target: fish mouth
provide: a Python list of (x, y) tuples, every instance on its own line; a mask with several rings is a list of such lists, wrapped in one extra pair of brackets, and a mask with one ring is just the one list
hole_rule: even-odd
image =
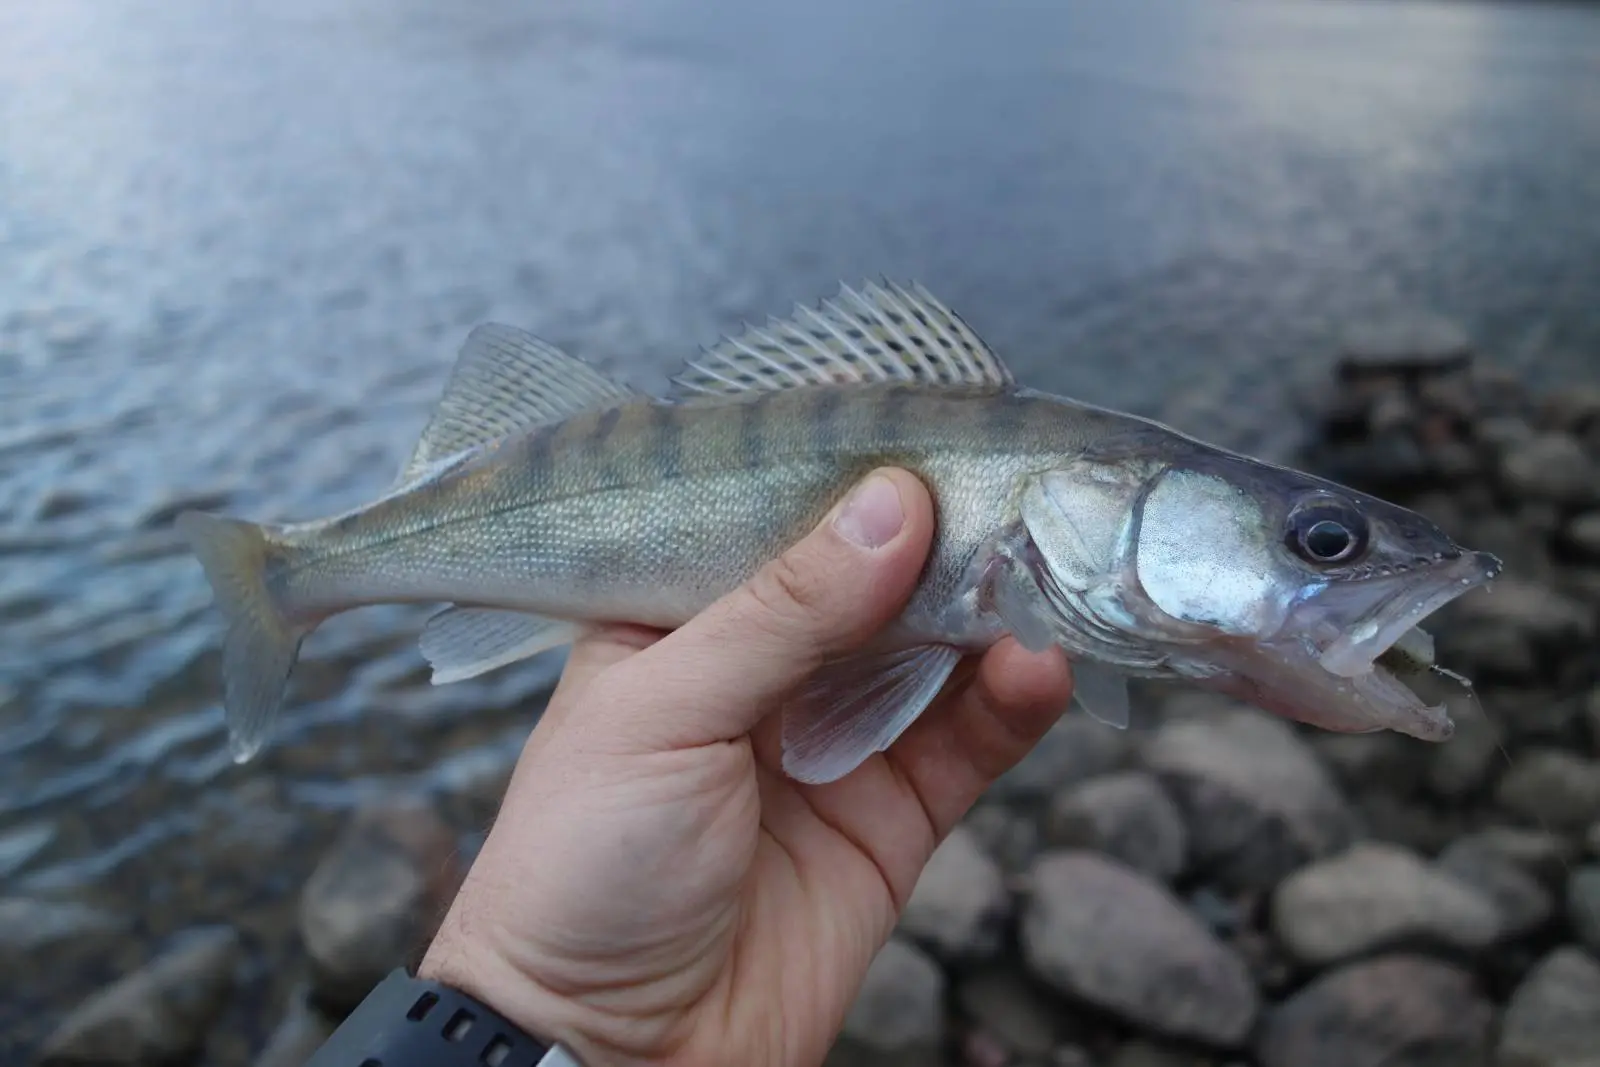
[(1354, 678), (1372, 673), (1388, 676), (1395, 686), (1403, 688), (1390, 669), (1375, 662), (1414, 630), (1427, 637), (1418, 624), (1452, 601), (1493, 581), (1503, 569), (1500, 561), (1488, 552), (1464, 553), (1457, 562), (1441, 568), (1421, 585), (1402, 589), (1383, 599), (1322, 649), (1317, 661), (1323, 669), (1341, 678)]

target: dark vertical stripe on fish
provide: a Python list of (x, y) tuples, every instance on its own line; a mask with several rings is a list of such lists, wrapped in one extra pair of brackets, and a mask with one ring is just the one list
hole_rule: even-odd
[(678, 415), (682, 409), (675, 405), (658, 403), (650, 405), (651, 429), (650, 435), (658, 471), (664, 479), (675, 479), (681, 475), (683, 454), (682, 423)]
[(760, 394), (752, 401), (744, 403), (741, 407), (739, 425), (739, 446), (741, 458), (745, 466), (752, 469), (764, 465), (767, 449), (764, 428), (766, 424), (766, 412), (773, 393), (766, 392)]
[(992, 440), (1002, 442), (1016, 442), (1021, 440), (1027, 426), (1027, 410), (1015, 395), (1006, 393), (995, 396), (992, 402), (981, 407), (984, 430)]
[(817, 390), (812, 397), (807, 414), (811, 439), (823, 451), (831, 455), (837, 450), (841, 439), (841, 428), (839, 424), (839, 417), (844, 398), (844, 391), (840, 387)]
[(877, 437), (882, 447), (897, 452), (901, 450), (906, 439), (911, 402), (916, 394), (913, 389), (905, 387), (894, 387), (887, 390), (881, 399), (877, 414)]

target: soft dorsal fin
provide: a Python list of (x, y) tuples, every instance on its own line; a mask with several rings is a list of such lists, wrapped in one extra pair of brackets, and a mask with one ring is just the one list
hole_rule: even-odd
[(672, 382), (681, 394), (720, 394), (783, 389), (802, 385), (904, 381), (934, 385), (1011, 386), (1014, 379), (1004, 364), (958, 316), (915, 282), (910, 291), (886, 281), (883, 286), (867, 283), (860, 292), (842, 284), (837, 298), (822, 301), (816, 309), (798, 306), (789, 319), (772, 318), (764, 329), (747, 325), (739, 336), (727, 337), (688, 362)]
[(465, 340), (443, 394), (400, 477), (400, 483), (411, 481), (445, 458), (509, 434), (593, 408), (613, 405), (638, 395), (635, 390), (605, 376), (586, 363), (523, 330), (491, 322), (474, 328)]

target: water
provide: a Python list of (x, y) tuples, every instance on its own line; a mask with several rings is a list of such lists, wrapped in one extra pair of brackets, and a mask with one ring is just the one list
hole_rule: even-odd
[(524, 4), (282, 0), (0, 0), (0, 891), (87, 901), (129, 922), (118, 950), (55, 967), (23, 996), (0, 1000), (0, 1032), (21, 1041), (59, 1010), (173, 929), (218, 916), (242, 922), (264, 954), (249, 977), (268, 1005), (238, 1021), (241, 1048), (272, 1010), (292, 894), (330, 828), (363, 795), (404, 783), (483, 812), (554, 668), (548, 661), (439, 691), (423, 684), (411, 613), (377, 611), (336, 620), (308, 642), (289, 719), (270, 753), (243, 770), (227, 764), (216, 700), (216, 624), (199, 571), (166, 529), (174, 509), (196, 502), (263, 518), (299, 518), (352, 505), (393, 478), (466, 330), (487, 318), (522, 324), (653, 389), (679, 359), (725, 330), (869, 276), (921, 280), (965, 315), (1030, 384), (1144, 412), (1184, 411), (1185, 428), (1247, 448), (1277, 439), (1286, 378), (1333, 351), (1344, 328), (1397, 308), (1423, 307), (1458, 319), (1485, 348), (1544, 382), (1600, 373), (1600, 13), (1576, 7), (1374, 3), (815, 3), (789, 6), (625, 0)]

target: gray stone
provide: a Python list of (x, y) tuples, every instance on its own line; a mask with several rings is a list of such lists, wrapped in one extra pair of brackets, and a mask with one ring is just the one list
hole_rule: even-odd
[(1600, 471), (1577, 439), (1564, 433), (1541, 433), (1509, 450), (1501, 462), (1501, 479), (1508, 489), (1528, 499), (1545, 500), (1563, 504), (1582, 504), (1594, 502), (1600, 489)]
[(232, 928), (204, 928), (191, 932), (158, 958), (100, 991), (69, 1015), (43, 1043), (38, 1058), (41, 1067), (140, 1065), (181, 1061), (195, 1057), (203, 1047), (209, 1029), (224, 1008), (234, 987), (241, 948), (239, 936)]
[(1181, 813), (1158, 780), (1143, 771), (1124, 771), (1091, 779), (1058, 795), (1049, 812), (1044, 836), (1047, 844), (1060, 847), (1079, 847), (1099, 850), (1156, 879), (1170, 882), (1183, 871), (1186, 849), (1186, 831)]
[(1566, 543), (1585, 556), (1600, 559), (1600, 510), (1593, 510), (1573, 517), (1566, 525), (1562, 537)]
[(830, 1056), (830, 1063), (849, 1058), (850, 1046), (872, 1055), (871, 1063), (912, 1065), (931, 1062), (945, 1038), (944, 975), (936, 963), (919, 949), (898, 937), (891, 938), (874, 958), (844, 1022), (839, 1044), (846, 1046), (838, 1058)]
[(1429, 372), (1436, 373), (1463, 369), (1471, 358), (1472, 346), (1469, 337), (1458, 323), (1441, 315), (1423, 310), (1405, 310), (1360, 317), (1347, 328), (1343, 342), (1340, 368), (1344, 377), (1376, 374)]
[(1243, 960), (1207, 930), (1166, 888), (1128, 867), (1096, 852), (1063, 849), (1040, 856), (1031, 873), (1031, 890), (1020, 930), (1024, 957), (1031, 970), (1059, 991), (1159, 1034), (1228, 1048), (1244, 1040), (1257, 1015), (1260, 998)]
[(1304, 964), (1322, 967), (1383, 949), (1414, 945), (1441, 946), (1464, 951), (1478, 951), (1495, 941), (1501, 930), (1499, 911), (1489, 899), (1451, 875), (1432, 866), (1408, 850), (1386, 843), (1366, 842), (1296, 872), (1280, 884), (1271, 900), (1271, 922), (1275, 935), (1294, 958)]
[(1545, 585), (1507, 574), (1496, 580), (1491, 590), (1466, 596), (1452, 605), (1452, 626), (1442, 629), (1438, 637), (1442, 657), (1456, 631), (1479, 627), (1486, 629), (1507, 643), (1520, 642), (1533, 649), (1573, 650), (1583, 648), (1595, 635), (1595, 613), (1587, 606)]
[(1184, 814), (1188, 831), (1190, 864), (1229, 888), (1266, 889), (1302, 864), (1337, 851), (1353, 838), (1354, 820), (1330, 773), (1308, 746), (1285, 722), (1254, 711), (1232, 710), (1206, 718), (1179, 720), (1164, 725), (1145, 747), (1144, 763), (1161, 781)]
[(302, 892), (299, 916), (301, 936), (312, 963), (313, 986), (317, 999), (336, 1011), (351, 1010), (394, 967), (403, 964), (413, 948), (429, 939), (464, 874), (457, 859), (455, 837), (432, 808), (419, 801), (395, 799), (369, 806), (359, 813), (310, 876)]
[(1451, 747), (1434, 745), (1390, 731), (1351, 734), (1319, 731), (1306, 738), (1311, 746), (1347, 789), (1354, 790), (1375, 786), (1387, 788), (1396, 782), (1409, 782), (1422, 777), (1435, 749)]
[(1559, 748), (1527, 748), (1517, 755), (1501, 779), (1496, 794), (1496, 802), (1504, 810), (1556, 831), (1573, 834), (1579, 833), (1600, 816), (1600, 764)]
[(123, 931), (129, 924), (125, 917), (74, 902), (17, 897), (0, 898), (0, 960), (52, 948), (67, 942), (99, 941)]
[(1073, 712), (1060, 718), (1026, 756), (991, 786), (988, 795), (993, 798), (1015, 801), (1045, 801), (1056, 792), (1080, 781), (1118, 769), (1127, 763), (1132, 743), (1127, 734), (1084, 715)]
[[(57, 836), (56, 826), (48, 822), (37, 822), (20, 826), (0, 834), (0, 879), (6, 879), (20, 871), (44, 851)], [(0, 689), (0, 712), (4, 711), (6, 704), (4, 689)]]
[(1565, 839), (1551, 832), (1506, 826), (1491, 826), (1460, 838), (1463, 845), (1496, 853), (1534, 878), (1547, 889), (1553, 889), (1563, 884), (1575, 857), (1575, 851)]
[(1497, 723), (1483, 713), (1455, 717), (1455, 733), (1446, 744), (1432, 745), (1426, 771), (1426, 781), (1432, 794), (1449, 801), (1458, 801), (1483, 789), (1503, 758), (1504, 739)]
[(1545, 956), (1526, 976), (1510, 998), (1501, 1026), (1496, 1067), (1595, 1067), (1600, 1046), (1600, 960), (1576, 946), (1562, 946)]
[(963, 1014), (987, 1034), (1010, 1056), (1043, 1057), (1069, 1035), (1061, 1008), (1049, 1002), (1024, 975), (1005, 967), (989, 967), (963, 978), (957, 989), (957, 1002)]
[(1006, 803), (987, 799), (975, 806), (963, 821), (975, 840), (986, 853), (997, 860), (1005, 872), (1012, 873), (1026, 869), (1041, 848), (1038, 821), (1016, 810)]
[(1451, 844), (1438, 858), (1438, 867), (1454, 876), (1492, 901), (1500, 913), (1503, 936), (1515, 938), (1537, 931), (1551, 918), (1555, 907), (1552, 895), (1536, 878), (1501, 851), (1485, 843), (1482, 838), (1463, 837)]
[(1578, 940), (1592, 952), (1600, 957), (1600, 865), (1590, 864), (1573, 871), (1567, 886), (1567, 907), (1569, 921)]
[(1255, 1049), (1260, 1067), (1391, 1067), (1398, 1064), (1432, 1064), (1441, 1067), (1479, 1067), (1488, 1063), (1493, 1009), (1467, 970), (1413, 955), (1395, 955), (1349, 964), (1324, 974), (1266, 1014)]
[(1011, 913), (1011, 901), (998, 864), (982, 849), (972, 830), (959, 823), (935, 850), (924, 869), (900, 918), (901, 931), (933, 949), (940, 956), (954, 960), (984, 957), (993, 954), (999, 947)]
[(319, 1011), (310, 1001), (308, 988), (298, 988), (291, 994), (288, 1010), (253, 1063), (253, 1067), (303, 1067), (309, 1058), (326, 1042), (337, 1026), (337, 1022)]

